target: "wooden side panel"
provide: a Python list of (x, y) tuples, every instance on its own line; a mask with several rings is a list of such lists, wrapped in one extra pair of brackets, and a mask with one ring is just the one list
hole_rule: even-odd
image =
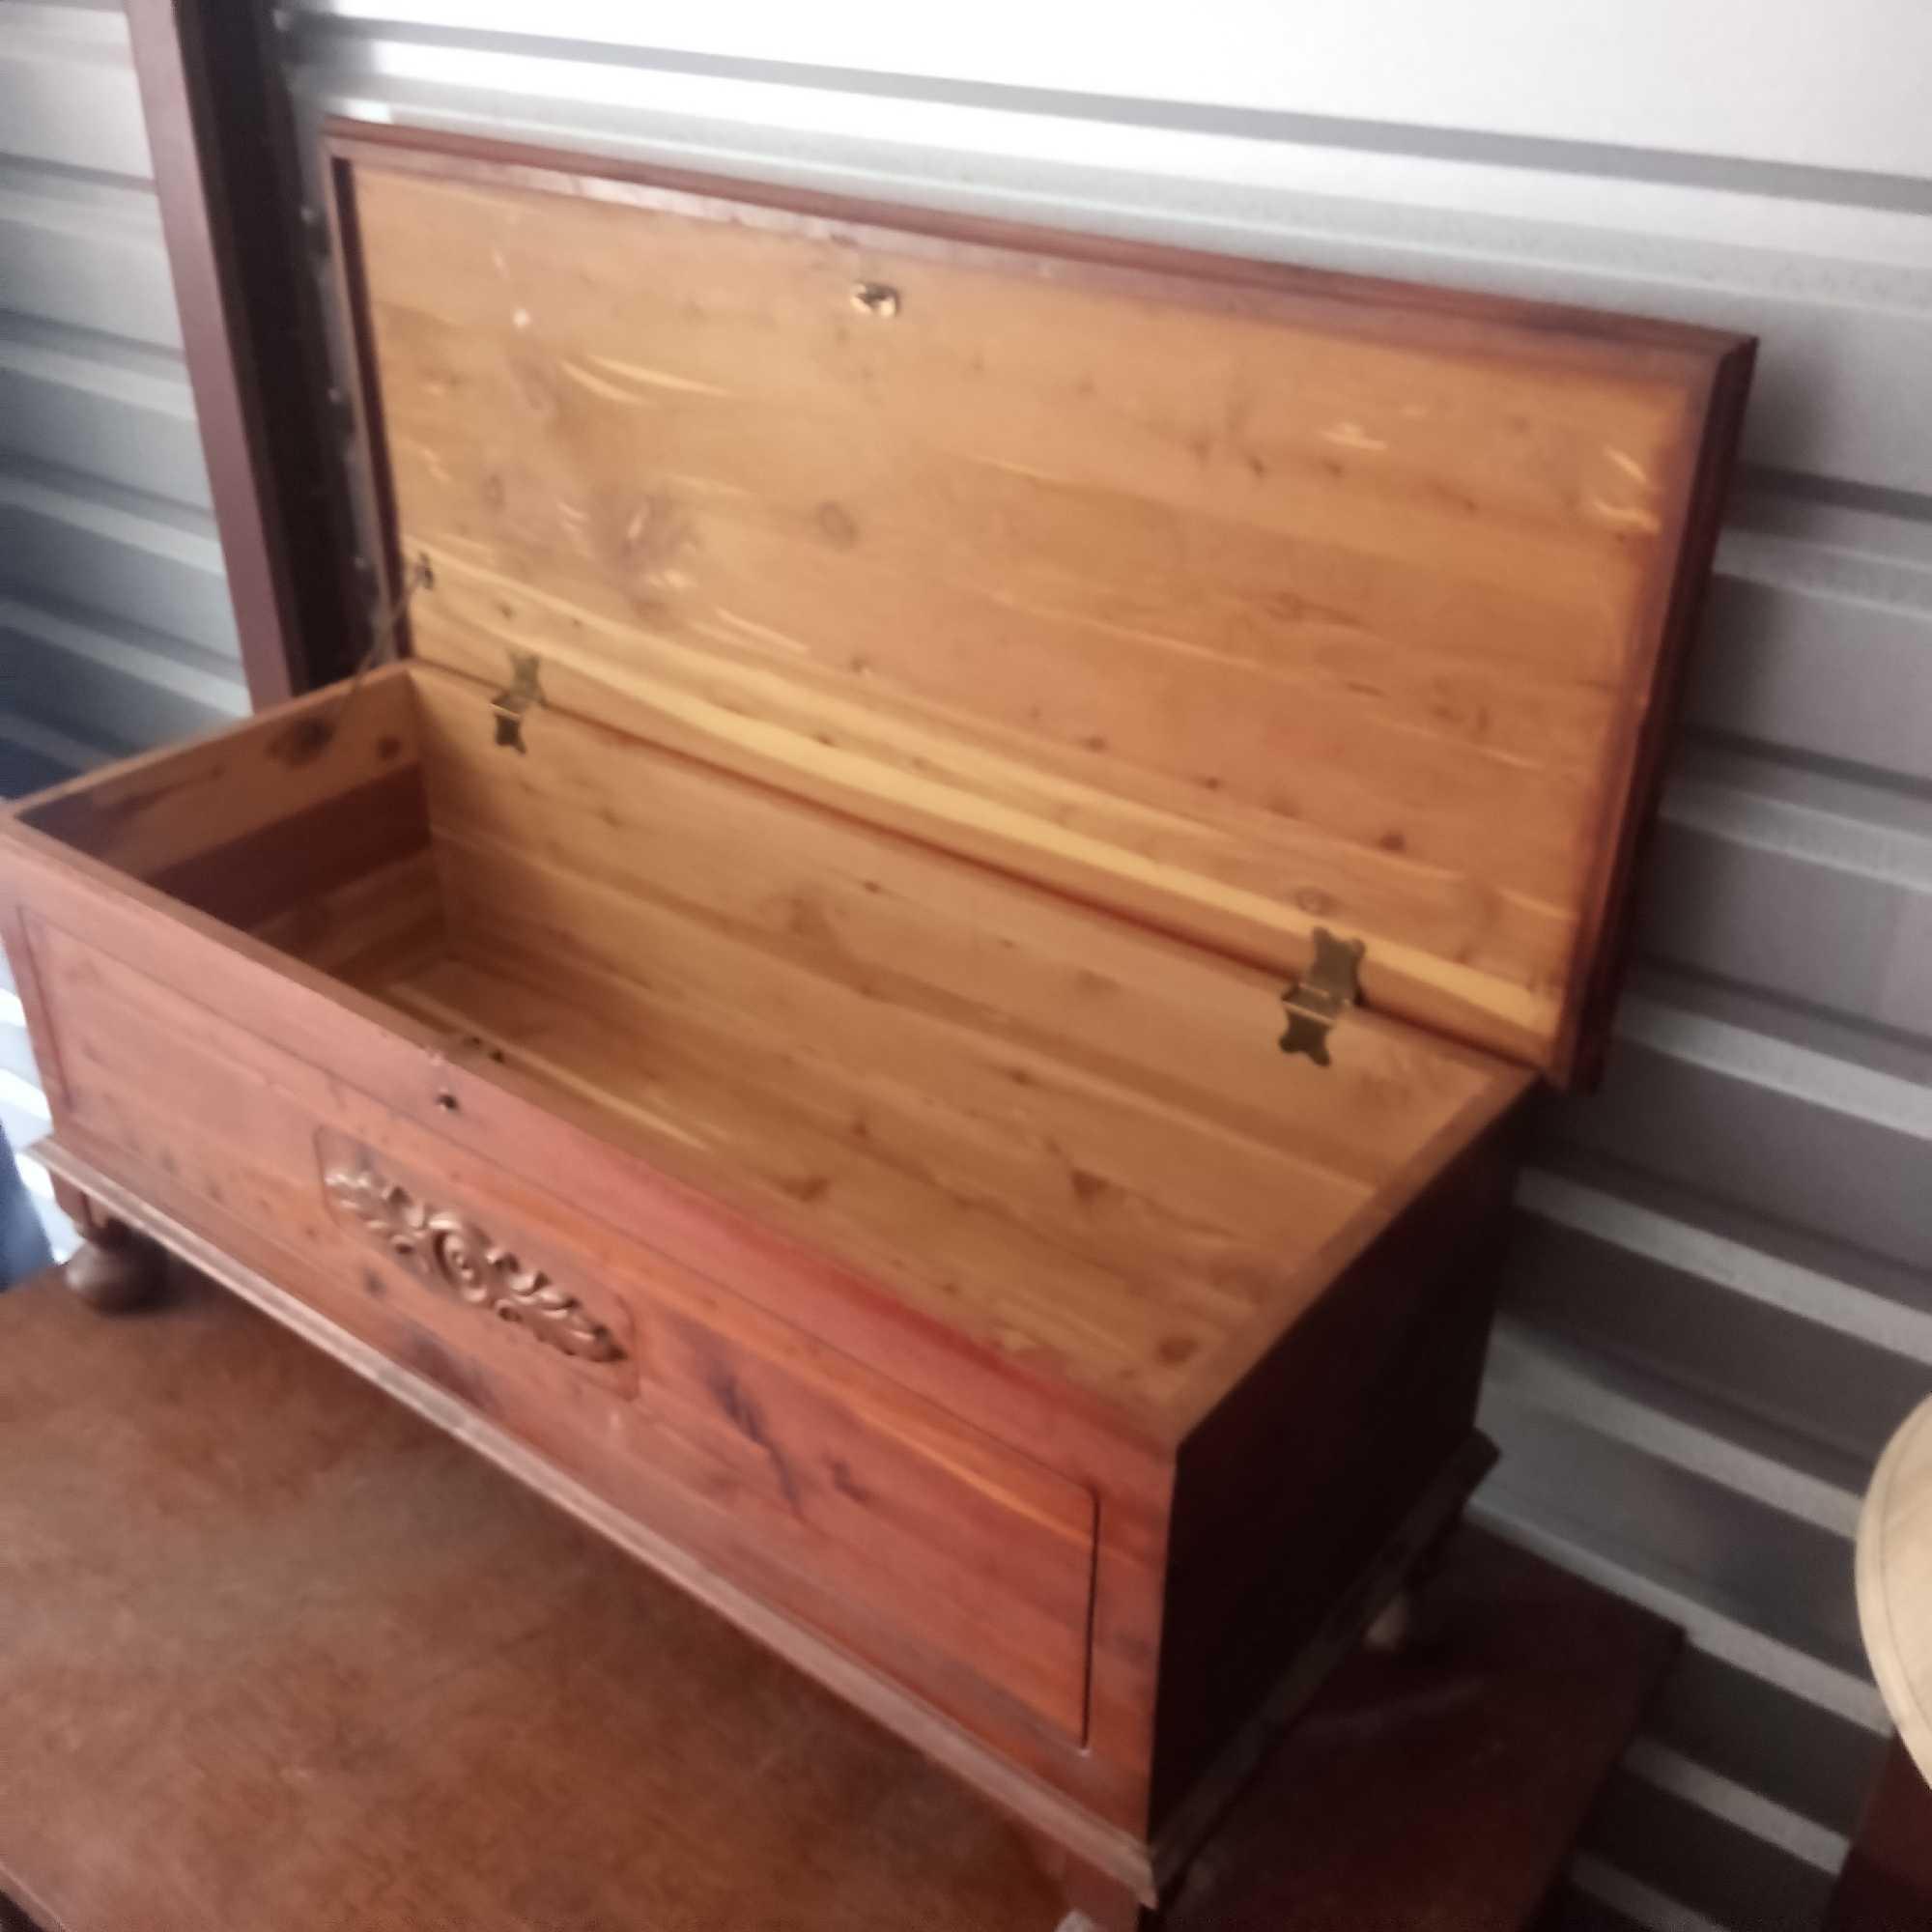
[(441, 905), (427, 865), (430, 830), (411, 670), (394, 666), (354, 684), (332, 687), (195, 742), (137, 756), (18, 803), (5, 814), (228, 924), (266, 932), (277, 944), (317, 955), (327, 948), (340, 912), (378, 881), (417, 869), (418, 885), (406, 915), (415, 948), (435, 944), (441, 927)]
[[(32, 949), (51, 996), (54, 1038), (68, 1078), (63, 1131), (273, 1241), (322, 1312), (497, 1420), (647, 1522), (669, 1511), (692, 1542), (885, 1666), (966, 1704), (988, 1686), (1068, 1742), (1084, 1738), (1096, 1504), (1077, 1484), (904, 1393), (876, 1373), (689, 1270), (559, 1208), (540, 1185), (425, 1135), (327, 1075), (45, 923), (30, 920)], [(488, 1249), (503, 1249), (573, 1300), (604, 1344), (590, 1356), (545, 1338), (541, 1322), (497, 1320), (463, 1294)], [(371, 1177), (365, 1209), (325, 1188), (326, 1175)], [(404, 1265), (397, 1247), (455, 1242), (438, 1267)]]
[(1215, 1752), (1316, 1633), (1420, 1492), (1464, 1443), (1472, 1428), (1495, 1293), (1495, 1266), (1516, 1170), (1511, 1126), (1500, 1124), (1433, 1179), (1393, 1231), (1338, 1278), (1188, 1440), (1178, 1470), (1169, 1559), (1152, 1806), (1156, 1832), (1212, 1762)]
[(512, 649), (539, 653), (552, 700), (994, 861), (1283, 971), (1305, 962), (1316, 923), (1365, 936), (1372, 1001), (1561, 1071), (1574, 1052), (1577, 1009), (1666, 647), (1685, 628), (1678, 588), (1717, 371), (1741, 352), (1731, 338), (1295, 275), (1094, 244), (822, 201), (798, 215), (621, 176), (343, 143), (401, 550), (432, 558), (438, 582), (412, 614), (417, 654), (500, 683)]
[[(415, 710), (408, 668), (391, 666), (355, 686), (336, 686), (195, 742), (137, 756), (21, 802), (12, 812), (25, 823), (128, 874), (172, 890), (198, 879), (208, 886), (216, 916), (231, 917), (220, 900), (220, 887), (236, 871), (235, 853), (254, 834), (272, 839), (291, 824), (381, 783), (405, 784), (417, 763)], [(359, 808), (330, 820), (353, 838)], [(421, 807), (416, 804), (413, 828), (420, 843)]]

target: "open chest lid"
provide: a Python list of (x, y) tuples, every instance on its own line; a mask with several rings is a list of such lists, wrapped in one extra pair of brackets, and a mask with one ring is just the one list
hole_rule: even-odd
[[(392, 570), (429, 566), (406, 628), (415, 657), (555, 705), (1296, 978), (1309, 970), (1318, 927), (1361, 943), (1364, 1003), (1574, 1081), (1590, 1073), (1610, 1005), (1634, 838), (1652, 801), (1669, 696), (1702, 586), (1751, 356), (1744, 337), (749, 185), (453, 137), (338, 126), (329, 136), (338, 231)], [(544, 756), (541, 709), (522, 742)]]

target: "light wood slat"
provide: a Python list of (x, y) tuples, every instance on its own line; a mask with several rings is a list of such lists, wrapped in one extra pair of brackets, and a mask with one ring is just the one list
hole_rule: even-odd
[[(641, 614), (681, 650), (782, 672), (835, 702), (840, 695), (968, 735), (989, 724), (1069, 777), (1142, 792), (1164, 780), (1169, 811), (1190, 818), (1252, 809), (1245, 836), (1265, 844), (1272, 819), (1460, 875), (1469, 842), (1514, 826), (1501, 883), (1548, 914), (1537, 937), (1556, 943), (1566, 883), (1579, 866), (1592, 796), (1591, 755), (1614, 695), (1611, 654), (1588, 682), (1534, 645), (1585, 629), (1574, 611), (1552, 603), (1540, 631), (1524, 635), (1520, 597), (1399, 568), (1374, 573), (1363, 554), (1201, 517), (1116, 489), (1085, 489), (929, 450), (910, 435), (854, 440), (835, 419), (700, 396), (647, 401), (634, 434), (602, 398), (504, 360), (497, 342), (438, 328), (418, 353), (450, 380), (396, 396), (388, 433), (409, 449), (412, 535), (455, 575), (467, 616), (510, 646), (537, 646), (561, 616), (588, 612), (598, 649), (623, 655)], [(529, 385), (543, 383), (553, 419), (526, 436)], [(637, 497), (639, 444), (648, 447), (652, 489)], [(501, 505), (477, 501), (478, 468), (501, 490)], [(650, 607), (656, 578), (683, 580), (658, 611)], [(531, 581), (556, 591), (564, 609), (521, 595)], [(1362, 611), (1414, 646), (1366, 627)]]
[[(633, 654), (641, 671), (558, 639), (553, 629), (542, 647), (542, 684), (554, 709), (591, 718), (837, 809), (861, 810), (881, 825), (999, 866), (1024, 847), (1025, 875), (1135, 916), (1154, 928), (1208, 940), (1231, 956), (1263, 966), (1279, 981), (1305, 965), (1314, 928), (1325, 924), (1367, 939), (1373, 952), (1363, 980), (1370, 1000), (1431, 1026), (1471, 1034), (1519, 1059), (1533, 1060), (1561, 1005), (1556, 989), (1517, 987), (1475, 959), (1447, 963), (1442, 949), (1474, 948), (1479, 930), (1507, 929), (1510, 912), (1455, 878), (1436, 878), (1405, 865), (1401, 881), (1289, 831), (1290, 859), (1281, 864), (1220, 827), (1131, 802), (1094, 785), (1057, 780), (1038, 760), (981, 749), (956, 732), (886, 726), (860, 702), (829, 712), (780, 676), (741, 672), (713, 651), (658, 670), (662, 639)], [(487, 687), (505, 678), (502, 641), (459, 620), (441, 630), (437, 659)], [(1381, 936), (1406, 914), (1418, 943), (1404, 946)], [(1284, 875), (1297, 881), (1290, 897), (1276, 892)]]

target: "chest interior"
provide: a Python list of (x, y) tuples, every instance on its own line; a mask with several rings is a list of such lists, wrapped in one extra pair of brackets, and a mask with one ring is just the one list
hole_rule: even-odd
[(496, 746), (491, 694), (450, 672), (410, 665), (144, 777), (49, 801), (28, 821), (215, 916), (430, 1031), (452, 1060), (498, 1064), (702, 1189), (840, 1256), (927, 1309), (1114, 1398), (1160, 1409), (1326, 1276), (1314, 1263), (1398, 1184), (1427, 1148), (1457, 1145), (1523, 1088), (1520, 1068), (1366, 1012), (1333, 1031), (1327, 1066), (1280, 1053), (1280, 979), (1033, 885), (577, 718), (540, 716), (522, 757)]

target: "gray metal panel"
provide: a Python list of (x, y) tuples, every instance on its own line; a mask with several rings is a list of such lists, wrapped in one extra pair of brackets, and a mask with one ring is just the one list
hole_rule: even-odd
[[(534, 18), (523, 0), (307, 0), (318, 13), (550, 51), (535, 34), (571, 38), (581, 58), (619, 63), (638, 50), (646, 25), (651, 47), (769, 70), (781, 62), (847, 70), (901, 94), (941, 79), (1094, 102), (1111, 112), (1197, 103), (1221, 114), (1265, 115), (1270, 126), (1319, 117), (1337, 142), (1350, 139), (1353, 123), (1403, 124), (1409, 140), (1473, 143), (1472, 129), (1719, 156), (1744, 156), (1828, 168), (1923, 173), (1932, 151), (1918, 82), (1932, 55), (1932, 24), (1913, 0), (1865, 0), (1855, 16), (1822, 15), (1804, 0), (1709, 0), (1691, 15), (1668, 0), (1631, 0), (1613, 11), (1551, 10), (1538, 0), (1488, 0), (1453, 11), (1416, 7), (1411, 0), (1360, 0), (1346, 12), (1310, 14), (1263, 0), (1221, 0), (1190, 10), (1181, 31), (1161, 9), (1117, 9), (1101, 33), (1088, 14), (1017, 0), (985, 0), (971, 9), (852, 6), (802, 10), (784, 0), (715, 0), (705, 8), (639, 15), (631, 0), (554, 0)], [(1713, 83), (1747, 51), (1749, 86)]]
[(32, 320), (98, 332), (142, 344), (180, 350), (182, 337), (156, 210), (136, 206), (123, 189), (105, 190), (95, 180), (73, 181), (52, 175), (38, 180), (30, 169), (0, 169), (0, 263), (6, 264), (0, 302), (7, 311)]
[(17, 318), (0, 317), (0, 462), (22, 460), (87, 475), (176, 503), (206, 509), (210, 500), (209, 482), (190, 393), (179, 357), (92, 336), (83, 339)]
[(0, 124), (8, 156), (141, 180), (150, 177), (152, 168), (134, 76), (128, 60), (125, 21), (118, 12), (104, 8), (21, 4), (8, 7), (6, 37), (0, 43)]
[[(1809, 498), (1789, 486), (1742, 492), (1721, 544), (1709, 618), (1691, 680), (1688, 715), (1699, 724), (1782, 750), (1866, 768), (1892, 781), (1932, 781), (1932, 737), (1923, 724), (1932, 708), (1932, 529), (1924, 504), (1910, 501), (1891, 511)], [(1920, 383), (1896, 398), (1911, 433), (1924, 438), (1932, 407)]]
[(0, 596), (0, 647), (15, 679), (14, 702), (42, 721), (114, 747), (131, 749), (199, 734), (247, 712), (247, 694), (236, 663), (97, 611), (78, 615)]
[(1606, 1368), (1668, 1378), (1737, 1412), (1738, 1429), (1754, 1422), (1759, 1441), (1784, 1435), (1779, 1451), (1794, 1466), (1851, 1486), (1932, 1380), (1932, 1315), (1690, 1223), (1676, 1214), (1644, 1209), (1624, 1197), (1537, 1170), (1524, 1182), (1523, 1208), (1506, 1264), (1504, 1288), (1512, 1317), (1528, 1333), (1587, 1351)]
[[(1932, 1226), (1923, 1192), (1932, 1155), (1932, 1090), (1919, 1078), (1899, 1076), (1697, 1011), (1701, 989), (1657, 981), (1654, 991), (1681, 993), (1682, 1006), (1634, 994), (1625, 1003), (1618, 1048), (1600, 1094), (1563, 1107), (1551, 1130), (1569, 1143), (1776, 1223), (1787, 1223), (1919, 1272), (1932, 1267)], [(1773, 1010), (1763, 1015), (1769, 1026), (1786, 1017)]]
[(1790, 769), (1758, 760), (1686, 762), (1666, 801), (1641, 924), (1644, 940), (1658, 957), (1696, 971), (1752, 981), (1761, 990), (1844, 1015), (1920, 1033), (1932, 1027), (1932, 990), (1917, 970), (1932, 938), (1932, 838), (1913, 828), (1888, 825), (1878, 813), (1894, 801), (1889, 794), (1838, 783), (1838, 810), (1821, 787), (1794, 784)]
[(1800, 1697), (1776, 1690), (1732, 1665), (1693, 1649), (1687, 1651), (1647, 1717), (1648, 1736), (1678, 1754), (1823, 1830), (1849, 1835), (1856, 1828), (1863, 1793), (1880, 1761), (1884, 1744), (1870, 1730)]
[(1610, 1781), (1592, 1822), (1593, 1850), (1599, 1858), (1642, 1876), (1650, 1888), (1685, 1904), (1711, 1923), (1766, 1932), (1794, 1932), (1818, 1922), (1828, 1902), (1843, 1841), (1821, 1848), (1833, 1861), (1822, 1869), (1818, 1858), (1801, 1856), (1790, 1847), (1804, 1821), (1787, 1821), (1766, 1807), (1728, 1804), (1736, 1796), (1712, 1777), (1688, 1776), (1675, 1789), (1656, 1774), (1674, 1768), (1652, 1757), (1647, 1777), (1629, 1765)]
[(124, 493), (99, 480), (16, 464), (0, 472), (0, 594), (56, 605), (77, 604), (129, 623), (143, 623), (172, 639), (239, 662), (239, 640), (213, 519), (208, 512)]
[[(38, 788), (118, 753), (205, 728), (245, 709), (235, 626), (209, 508), (209, 487), (189, 393), (125, 18), (114, 5), (9, 2), (0, 33), (0, 789)], [(16, 1000), (0, 992), (0, 1128), (15, 1143), (45, 1127)], [(27, 1172), (59, 1251), (71, 1239), (40, 1175)]]

